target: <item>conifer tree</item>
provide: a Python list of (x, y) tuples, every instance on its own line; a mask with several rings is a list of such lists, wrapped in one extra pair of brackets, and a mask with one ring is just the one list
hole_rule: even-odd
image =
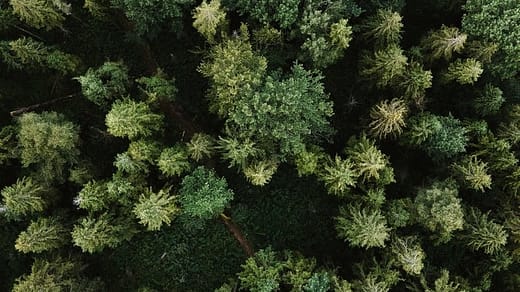
[(105, 182), (101, 181), (91, 181), (86, 183), (80, 191), (75, 199), (75, 202), (79, 208), (87, 210), (91, 212), (99, 211), (107, 208), (111, 202), (115, 201), (116, 198), (107, 191), (107, 187)]
[(467, 245), (474, 250), (481, 250), (487, 254), (495, 254), (505, 246), (507, 242), (508, 235), (503, 226), (488, 218), (488, 214), (483, 213), (475, 208), (470, 208), (465, 221), (465, 228), (466, 232), (465, 237), (467, 241)]
[(432, 86), (432, 80), (433, 78), (431, 70), (424, 70), (421, 64), (415, 61), (411, 61), (409, 65), (400, 81), (399, 80), (398, 86), (403, 92), (404, 97), (408, 100), (412, 100), (418, 105), (422, 105), (425, 95), (426, 90)]
[(303, 176), (308, 175), (317, 174), (321, 165), (323, 161), (326, 157), (326, 155), (320, 147), (315, 146), (313, 147), (311, 146), (309, 150), (306, 149), (297, 154), (294, 160), (296, 167), (299, 176)]
[(200, 65), (199, 70), (204, 76), (210, 79), (211, 87), (209, 94), (210, 104), (210, 110), (216, 113), (221, 117), (227, 117), (228, 113), (234, 108), (238, 97), (247, 95), (257, 88), (262, 82), (267, 68), (267, 61), (265, 57), (257, 55), (253, 50), (248, 40), (249, 34), (246, 27), (242, 26), (240, 31), (241, 35), (238, 39), (232, 38), (214, 46), (211, 50), (208, 58)]
[(372, 120), (369, 125), (371, 134), (377, 138), (382, 139), (390, 135), (391, 136), (396, 137), (401, 134), (405, 125), (405, 120), (408, 109), (405, 103), (399, 99), (393, 99), (391, 100), (385, 100), (374, 106), (370, 112), (370, 117)]
[(128, 69), (121, 62), (105, 62), (103, 65), (95, 69), (89, 68), (85, 74), (76, 78), (81, 85), (83, 95), (89, 100), (99, 106), (106, 108), (116, 99), (121, 98), (126, 94), (129, 83)]
[(328, 193), (341, 197), (346, 195), (346, 193), (351, 187), (355, 186), (359, 174), (355, 172), (354, 165), (350, 159), (342, 159), (340, 156), (336, 155), (334, 160), (329, 159), (325, 166), (323, 171), (320, 175), (320, 178), (324, 183), (327, 189)]
[(139, 161), (143, 161), (152, 164), (159, 158), (161, 151), (161, 146), (159, 142), (149, 139), (142, 139), (136, 140), (130, 143), (127, 151), (129, 156), (135, 160)]
[(407, 273), (411, 275), (419, 275), (424, 267), (424, 260), (426, 256), (423, 250), (418, 242), (416, 237), (406, 237), (402, 238), (396, 237), (392, 239), (391, 246), (391, 250), (396, 259), (399, 266)]
[(41, 252), (59, 248), (68, 242), (68, 231), (58, 219), (53, 217), (47, 218), (40, 217), (36, 221), (32, 221), (28, 228), (20, 234), (16, 240), (15, 246), (16, 250), (25, 253), (33, 252), (34, 253), (41, 253)]
[(26, 167), (34, 166), (38, 172), (38, 176), (43, 180), (48, 182), (53, 181), (60, 181), (64, 179), (66, 166), (76, 161), (78, 153), (77, 146), (79, 142), (78, 129), (74, 124), (66, 120), (63, 115), (52, 112), (44, 112), (40, 114), (32, 113), (27, 113), (21, 116), (18, 120), (19, 129), (18, 136), (18, 142), (20, 149), (20, 158), (23, 166)]
[(352, 136), (349, 140), (348, 145), (345, 151), (354, 164), (355, 171), (359, 174), (363, 182), (368, 181), (379, 181), (381, 174), (385, 168), (389, 167), (388, 157), (381, 152), (375, 145), (373, 140), (368, 139), (364, 134), (358, 139)]
[(217, 31), (217, 27), (222, 24), (225, 20), (226, 16), (226, 12), (221, 8), (220, 4), (220, 0), (212, 0), (208, 3), (204, 0), (201, 4), (195, 8), (193, 15), (194, 20), (193, 25), (197, 30), (200, 33), (210, 42), (212, 42)]
[(145, 225), (147, 229), (152, 231), (160, 229), (163, 224), (170, 225), (172, 218), (179, 210), (175, 203), (175, 196), (170, 195), (170, 189), (162, 189), (155, 193), (150, 190), (146, 191), (139, 199), (139, 202), (134, 206), (133, 212), (140, 221), (140, 224)]
[(267, 249), (259, 250), (254, 256), (247, 259), (245, 264), (241, 266), (243, 270), (238, 275), (242, 287), (253, 292), (271, 291), (275, 291), (279, 289), (281, 278), (281, 273), (283, 269), (283, 263), (277, 259), (277, 253), (268, 247)]
[(162, 151), (157, 161), (157, 165), (163, 174), (169, 177), (178, 176), (191, 169), (191, 165), (188, 159), (188, 154), (186, 148), (180, 145), (177, 145), (173, 147), (166, 148)]
[(197, 133), (192, 136), (191, 140), (187, 144), (187, 150), (189, 154), (190, 158), (198, 162), (203, 159), (211, 157), (214, 151), (215, 145), (214, 147), (215, 142), (213, 138), (207, 134), (201, 133)]
[(261, 186), (265, 185), (269, 182), (276, 171), (278, 167), (278, 161), (272, 160), (267, 160), (255, 161), (251, 162), (248, 166), (243, 169), (243, 173), (251, 184)]
[(71, 14), (71, 5), (61, 0), (10, 0), (10, 4), (13, 9), (13, 12), (22, 20), (31, 26), (39, 29), (42, 28), (49, 30), (60, 26), (65, 19), (65, 15)]
[(16, 183), (10, 186), (3, 188), (1, 192), (3, 198), (2, 205), (6, 210), (6, 217), (14, 219), (29, 215), (33, 213), (40, 212), (44, 210), (48, 203), (43, 196), (45, 195), (45, 188), (38, 183), (33, 181), (31, 177), (23, 177), (22, 179), (18, 179)]
[(176, 97), (178, 91), (175, 85), (175, 79), (170, 77), (164, 72), (159, 68), (154, 75), (149, 77), (145, 76), (136, 79), (139, 89), (145, 94), (146, 98), (146, 103), (150, 105), (154, 105), (164, 100), (167, 101), (174, 101)]
[(248, 162), (259, 155), (261, 151), (256, 145), (256, 143), (249, 138), (247, 138), (241, 141), (234, 137), (226, 138), (219, 137), (217, 149), (221, 151), (222, 158), (229, 161), (229, 167), (233, 167), (244, 168)]
[(473, 156), (465, 159), (462, 162), (454, 164), (453, 166), (456, 176), (460, 178), (464, 184), (473, 189), (484, 193), (484, 189), (491, 187), (492, 180), (490, 175), (488, 173), (488, 168), (486, 163), (480, 160), (477, 157)]
[(440, 29), (432, 32), (422, 41), (422, 45), (431, 60), (436, 60), (442, 58), (449, 61), (454, 53), (461, 53), (464, 48), (465, 43), (467, 39), (467, 35), (460, 32), (458, 28), (454, 27), (448, 27), (443, 25)]
[(336, 222), (335, 226), (339, 237), (349, 242), (351, 246), (355, 247), (357, 246), (366, 248), (375, 247), (385, 247), (385, 242), (389, 237), (390, 228), (387, 225), (386, 219), (379, 210), (373, 210), (356, 205), (351, 204), (346, 207), (340, 208), (340, 214), (335, 218)]
[(116, 218), (112, 215), (108, 213), (104, 213), (97, 218), (87, 217), (81, 219), (78, 224), (74, 226), (72, 233), (72, 239), (74, 244), (82, 249), (83, 252), (93, 253), (101, 251), (107, 247), (113, 248), (121, 244), (123, 241), (128, 240), (134, 235), (135, 231), (133, 224), (127, 220), (120, 218)]
[(401, 14), (387, 10), (383, 10), (379, 9), (376, 14), (368, 18), (365, 23), (363, 27), (364, 31), (364, 37), (375, 40), (376, 46), (382, 48), (389, 45), (394, 45), (398, 44), (401, 38), (401, 31), (403, 26)]
[(485, 116), (495, 114), (499, 111), (501, 107), (505, 100), (503, 96), (503, 93), (501, 89), (490, 84), (486, 84), (484, 88), (477, 98), (475, 99), (474, 104), (475, 109), (480, 115)]
[(371, 81), (378, 87), (382, 88), (392, 84), (405, 73), (408, 59), (403, 53), (402, 49), (395, 45), (391, 45), (386, 48), (378, 50), (371, 54), (367, 54), (362, 57), (360, 62), (360, 71), (359, 73), (361, 77)]
[(134, 139), (140, 137), (149, 137), (155, 132), (161, 130), (163, 118), (161, 115), (153, 113), (149, 107), (149, 106), (142, 102), (136, 102), (129, 99), (115, 101), (111, 109), (106, 116), (105, 122), (109, 133), (117, 137), (127, 137), (130, 139)]
[(431, 231), (436, 233), (435, 239), (440, 243), (449, 241), (452, 237), (454, 231), (463, 229), (464, 219), (460, 198), (458, 198), (458, 192), (456, 184), (452, 181), (447, 180), (445, 181), (435, 181), (429, 186), (420, 189), (415, 199), (417, 221)]
[(480, 62), (474, 59), (466, 59), (464, 60), (458, 59), (449, 65), (448, 70), (444, 75), (444, 78), (449, 81), (455, 81), (462, 85), (475, 83), (483, 72), (482, 66)]
[(183, 179), (179, 193), (179, 202), (182, 207), (182, 211), (192, 217), (204, 219), (210, 219), (215, 217), (222, 213), (234, 196), (233, 191), (228, 188), (227, 181), (223, 178), (217, 177), (214, 171), (200, 166), (193, 171), (190, 175), (188, 175)]

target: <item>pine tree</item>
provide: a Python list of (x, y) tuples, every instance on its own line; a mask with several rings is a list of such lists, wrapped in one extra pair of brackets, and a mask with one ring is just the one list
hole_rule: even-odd
[(145, 94), (146, 98), (146, 102), (150, 105), (154, 105), (164, 100), (171, 102), (175, 100), (178, 91), (175, 85), (175, 79), (170, 77), (159, 68), (155, 74), (150, 77), (144, 76), (136, 79), (136, 83), (139, 85), (139, 89)]
[(424, 70), (421, 64), (417, 62), (412, 61), (409, 65), (400, 81), (398, 86), (403, 92), (404, 97), (408, 100), (414, 101), (418, 105), (423, 105), (426, 90), (432, 86), (432, 80), (433, 78), (431, 70)]
[(157, 193), (155, 193), (150, 190), (140, 196), (138, 203), (134, 206), (133, 212), (139, 220), (139, 223), (146, 226), (148, 230), (154, 231), (155, 230), (159, 230), (163, 224), (170, 225), (172, 218), (179, 210), (175, 203), (175, 196), (170, 195), (170, 189), (162, 189)]
[(363, 182), (370, 181), (379, 181), (381, 174), (385, 168), (389, 167), (388, 157), (381, 152), (375, 145), (373, 141), (369, 139), (363, 134), (359, 139), (352, 137), (349, 141), (345, 152), (354, 164), (354, 169), (359, 175)]
[(242, 267), (242, 271), (238, 275), (242, 288), (248, 289), (249, 291), (254, 292), (275, 291), (279, 289), (281, 278), (281, 273), (283, 269), (283, 263), (277, 259), (277, 253), (270, 248), (266, 248), (255, 253), (254, 257), (248, 258)]
[(382, 48), (389, 45), (397, 45), (401, 38), (401, 34), (403, 26), (401, 14), (387, 10), (383, 10), (379, 9), (376, 14), (368, 18), (363, 26), (364, 33), (363, 34), (364, 37), (375, 40), (376, 46)]
[(226, 12), (221, 9), (220, 4), (220, 0), (212, 0), (208, 3), (204, 0), (201, 4), (195, 8), (193, 15), (194, 20), (193, 25), (197, 30), (200, 33), (210, 42), (213, 42), (218, 26), (222, 24), (225, 20), (226, 16)]
[(34, 213), (43, 211), (48, 203), (44, 198), (46, 190), (39, 184), (35, 182), (29, 177), (23, 177), (22, 179), (18, 179), (16, 183), (10, 186), (3, 188), (1, 192), (3, 198), (2, 205), (6, 210), (6, 217), (15, 219), (26, 216)]
[(416, 237), (403, 237), (405, 238), (393, 237), (391, 244), (391, 249), (392, 253), (396, 259), (399, 266), (407, 273), (411, 275), (420, 275), (422, 270), (424, 266), (424, 260), (426, 255), (422, 248), (418, 242)]
[(452, 237), (452, 233), (463, 228), (464, 220), (464, 215), (462, 210), (461, 201), (458, 197), (458, 192), (456, 184), (452, 181), (439, 181), (433, 182), (430, 186), (421, 188), (416, 196), (415, 201), (417, 221), (431, 231), (436, 233), (435, 239), (440, 243), (449, 241)]
[(21, 116), (18, 120), (19, 129), (18, 136), (18, 142), (20, 149), (20, 157), (23, 167), (35, 166), (38, 176), (43, 180), (48, 182), (55, 181), (60, 181), (64, 179), (66, 166), (76, 161), (78, 154), (77, 146), (79, 142), (78, 129), (74, 124), (66, 120), (63, 115), (52, 112), (44, 112), (40, 114), (32, 113), (27, 113)]
[(474, 250), (481, 250), (487, 254), (495, 254), (503, 248), (507, 242), (508, 235), (504, 227), (493, 220), (488, 218), (489, 214), (485, 214), (474, 208), (470, 208), (467, 214), (465, 224), (465, 229), (466, 233), (464, 237), (467, 241), (467, 245)]
[(259, 155), (261, 151), (256, 145), (256, 143), (249, 138), (247, 138), (241, 141), (234, 137), (226, 138), (219, 137), (217, 149), (221, 150), (221, 157), (224, 159), (229, 161), (229, 168), (233, 167), (244, 168), (248, 163), (251, 160)]
[(405, 125), (405, 120), (408, 109), (404, 101), (397, 99), (389, 100), (385, 100), (374, 106), (370, 112), (370, 117), (372, 120), (369, 125), (371, 134), (377, 138), (382, 139), (388, 136), (396, 137), (401, 134)]
[(42, 28), (49, 30), (60, 26), (65, 19), (65, 15), (70, 14), (71, 6), (61, 0), (10, 0), (10, 4), (13, 9), (14, 14), (31, 26), (39, 29)]
[(406, 72), (407, 58), (403, 53), (402, 49), (395, 45), (392, 45), (387, 48), (375, 51), (373, 54), (367, 54), (362, 57), (360, 62), (360, 71), (359, 73), (361, 77), (371, 81), (378, 87), (382, 88), (392, 84)]
[(385, 242), (389, 237), (390, 228), (387, 225), (386, 219), (379, 210), (372, 210), (356, 205), (351, 204), (346, 207), (341, 207), (339, 216), (335, 217), (336, 222), (335, 226), (339, 237), (349, 242), (351, 246), (355, 247), (359, 246), (364, 248), (377, 247), (385, 247)]
[(181, 145), (177, 145), (173, 147), (166, 148), (162, 151), (157, 161), (157, 165), (163, 174), (169, 177), (175, 176), (179, 176), (187, 171), (191, 169), (191, 165), (188, 159), (188, 153), (185, 147)]
[(488, 173), (488, 168), (486, 163), (480, 160), (477, 157), (473, 156), (462, 161), (462, 162), (454, 164), (452, 167), (455, 172), (456, 176), (460, 178), (464, 184), (473, 189), (482, 192), (487, 188), (491, 188), (492, 181), (491, 177)]
[(106, 182), (100, 181), (91, 181), (86, 184), (82, 188), (75, 199), (75, 202), (79, 208), (87, 210), (90, 212), (95, 212), (103, 210), (108, 208), (110, 203), (116, 200), (116, 197), (112, 196), (107, 190)]
[(68, 232), (69, 232), (57, 218), (46, 218), (40, 217), (36, 221), (32, 221), (28, 228), (20, 234), (16, 240), (15, 245), (16, 250), (25, 253), (33, 252), (34, 253), (41, 253), (41, 252), (59, 248), (68, 242)]
[(213, 138), (209, 135), (202, 133), (197, 133), (192, 136), (191, 140), (187, 144), (187, 150), (189, 154), (190, 158), (198, 162), (206, 158), (210, 158), (214, 151), (215, 145), (214, 147), (215, 142)]
[(140, 137), (149, 137), (155, 132), (161, 130), (163, 118), (161, 115), (153, 113), (149, 107), (149, 106), (142, 102), (136, 102), (129, 99), (115, 101), (111, 109), (106, 116), (105, 122), (109, 133), (117, 137), (127, 137), (131, 140)]
[(81, 85), (82, 92), (85, 97), (97, 105), (105, 108), (109, 107), (112, 101), (124, 97), (127, 92), (127, 88), (129, 84), (128, 68), (120, 62), (106, 62), (97, 69), (89, 68), (85, 74), (75, 78)]
[(348, 159), (343, 159), (337, 155), (336, 155), (334, 160), (329, 159), (325, 166), (323, 171), (320, 175), (320, 178), (324, 183), (327, 189), (328, 193), (341, 197), (346, 195), (347, 191), (356, 184), (356, 181), (359, 175), (354, 169), (354, 165), (352, 161)]
[(461, 53), (464, 47), (467, 37), (466, 33), (461, 33), (458, 28), (454, 27), (448, 27), (443, 25), (440, 29), (432, 32), (422, 41), (422, 47), (427, 51), (428, 55), (431, 60), (436, 60), (442, 58), (449, 61), (452, 57), (453, 53)]
[(304, 150), (298, 153), (294, 159), (294, 161), (299, 177), (308, 175), (317, 174), (321, 165), (323, 161), (326, 157), (326, 155), (320, 147), (314, 146), (315, 147), (310, 146), (308, 150)]
[(69, 291), (75, 291), (94, 292), (103, 290), (103, 283), (97, 279), (89, 279), (82, 275), (82, 270), (83, 263), (57, 258), (49, 260), (37, 258), (32, 265), (30, 274), (17, 278), (12, 290), (14, 292), (27, 292), (50, 291), (54, 292)]
[(229, 189), (225, 178), (219, 178), (213, 170), (209, 170), (201, 166), (194, 170), (191, 174), (186, 176), (182, 181), (181, 188), (179, 192), (179, 203), (181, 204), (183, 213), (195, 218), (210, 219), (215, 217), (222, 213), (234, 196), (233, 191)]
[(158, 159), (161, 153), (161, 147), (162, 147), (160, 143), (156, 141), (147, 139), (142, 139), (133, 141), (129, 144), (128, 151), (128, 155), (134, 160), (146, 162), (152, 164)]
[(249, 182), (254, 185), (260, 186), (264, 186), (269, 182), (276, 171), (278, 167), (278, 161), (272, 160), (267, 160), (255, 161), (251, 162), (248, 166), (243, 169), (243, 172)]
[(238, 98), (247, 95), (257, 88), (262, 82), (267, 68), (267, 61), (265, 57), (257, 55), (253, 50), (248, 40), (249, 33), (244, 25), (241, 30), (241, 38), (238, 39), (232, 38), (214, 46), (211, 50), (208, 58), (200, 65), (199, 70), (204, 76), (210, 79), (211, 87), (209, 94), (210, 104), (210, 110), (216, 113), (221, 117), (227, 117), (229, 113), (234, 107)]
[(480, 62), (474, 59), (466, 59), (464, 60), (458, 59), (449, 65), (448, 70), (444, 75), (444, 78), (448, 81), (455, 81), (462, 85), (475, 83), (483, 72), (482, 66)]
[(475, 100), (473, 105), (477, 113), (483, 116), (492, 115), (498, 113), (502, 105), (505, 101), (502, 90), (501, 89), (490, 84), (486, 84), (483, 90)]
[(133, 224), (127, 220), (121, 220), (121, 218), (116, 218), (112, 215), (108, 213), (104, 213), (97, 218), (87, 217), (81, 219), (78, 224), (74, 226), (72, 233), (72, 239), (74, 244), (82, 249), (83, 252), (93, 253), (101, 251), (107, 247), (113, 248), (121, 244), (123, 241), (128, 240), (133, 236), (135, 232)]
[(137, 160), (131, 157), (128, 152), (124, 152), (116, 155), (113, 165), (116, 167), (119, 172), (131, 175), (132, 176), (140, 176), (144, 174), (148, 174), (150, 171), (149, 167), (147, 163), (143, 161)]

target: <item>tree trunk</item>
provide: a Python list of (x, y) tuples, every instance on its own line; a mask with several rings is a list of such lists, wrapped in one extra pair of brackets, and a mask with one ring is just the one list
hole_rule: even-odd
[(14, 110), (10, 112), (11, 117), (15, 117), (24, 113), (36, 110), (46, 106), (54, 104), (70, 99), (75, 96), (79, 95), (79, 93), (74, 93), (69, 95), (57, 98), (52, 99), (48, 101), (24, 107)]
[(239, 243), (242, 248), (248, 257), (250, 257), (254, 255), (254, 251), (252, 247), (250, 242), (248, 241), (235, 223), (231, 221), (231, 218), (222, 213), (220, 216), (221, 219), (228, 229)]

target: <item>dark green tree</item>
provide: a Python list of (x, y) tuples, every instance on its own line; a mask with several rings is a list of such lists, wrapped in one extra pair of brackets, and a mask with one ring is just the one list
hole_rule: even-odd
[(126, 95), (129, 82), (128, 69), (120, 62), (105, 62), (103, 65), (95, 69), (89, 68), (85, 74), (74, 79), (79, 81), (81, 85), (83, 95), (89, 100), (101, 107), (108, 108), (113, 101), (123, 97)]

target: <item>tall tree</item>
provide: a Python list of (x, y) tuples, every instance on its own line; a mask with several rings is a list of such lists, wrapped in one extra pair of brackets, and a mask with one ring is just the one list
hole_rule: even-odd
[(15, 14), (28, 24), (36, 28), (44, 28), (48, 30), (61, 26), (62, 22), (65, 20), (65, 16), (71, 14), (71, 5), (61, 0), (10, 0), (10, 4), (12, 7)]

